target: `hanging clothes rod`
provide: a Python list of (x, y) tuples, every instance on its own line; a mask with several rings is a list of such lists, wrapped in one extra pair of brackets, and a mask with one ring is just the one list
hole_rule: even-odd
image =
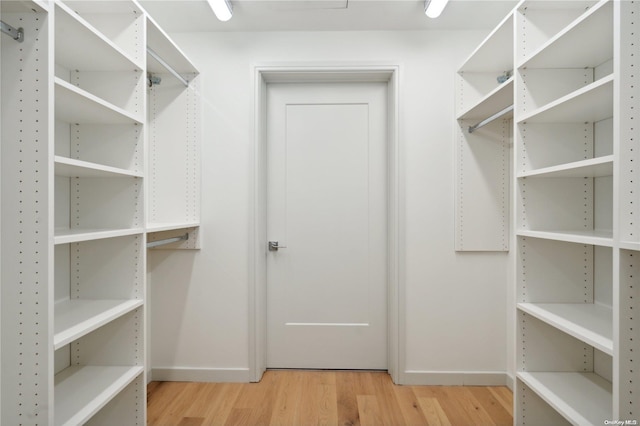
[(21, 44), (24, 40), (24, 32), (23, 28), (20, 28), (16, 29), (10, 25), (2, 21), (0, 21), (0, 31), (8, 35)]
[(500, 118), (513, 111), (514, 107), (515, 106), (511, 105), (495, 114), (480, 122), (468, 128), (468, 133), (472, 133), (476, 130)]
[(178, 237), (174, 237), (160, 240), (151, 242), (148, 242), (146, 246), (147, 248), (151, 248), (176, 242), (189, 240), (188, 239), (189, 235), (190, 234), (186, 233), (183, 235)]
[(147, 53), (151, 56), (167, 70), (173, 75), (181, 82), (183, 83), (185, 87), (189, 87), (189, 82), (185, 79), (175, 70), (166, 62), (154, 51), (149, 47), (147, 47)]

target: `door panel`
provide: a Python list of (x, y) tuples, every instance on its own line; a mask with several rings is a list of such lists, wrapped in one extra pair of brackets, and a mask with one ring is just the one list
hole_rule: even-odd
[(270, 84), (268, 91), (268, 239), (286, 247), (268, 253), (267, 310), (268, 314), (267, 365), (272, 368), (386, 368), (386, 193), (387, 189), (386, 154), (386, 84)]

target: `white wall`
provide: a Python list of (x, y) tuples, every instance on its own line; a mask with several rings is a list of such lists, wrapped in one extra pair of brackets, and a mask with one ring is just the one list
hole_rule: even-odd
[[(249, 359), (248, 318), (249, 223), (251, 200), (253, 125), (252, 65), (274, 63), (391, 63), (400, 65), (401, 199), (402, 275), (406, 288), (406, 349), (404, 381), (418, 383), (484, 381), (482, 377), (434, 373), (457, 372), (505, 372), (507, 368), (507, 298), (508, 256), (504, 253), (454, 253), (453, 151), (454, 126), (454, 71), (485, 35), (479, 32), (437, 32), (292, 32), (175, 34), (174, 38), (200, 70), (204, 101), (202, 161), (202, 251), (153, 252), (149, 254), (152, 319), (151, 360), (153, 369), (179, 369), (175, 371), (158, 370), (154, 378), (246, 379)], [(196, 369), (192, 375), (180, 369)]]

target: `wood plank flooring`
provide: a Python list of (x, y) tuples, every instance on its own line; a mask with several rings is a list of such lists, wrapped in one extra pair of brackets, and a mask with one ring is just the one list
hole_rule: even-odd
[(153, 382), (148, 385), (148, 425), (173, 426), (227, 425), (234, 426), (280, 425), (284, 426), (337, 425), (392, 425), (430, 425), (473, 426), (513, 425), (512, 392), (506, 387), (420, 386), (398, 386), (393, 384), (388, 373), (380, 372), (271, 370), (266, 372), (260, 383), (211, 383)]

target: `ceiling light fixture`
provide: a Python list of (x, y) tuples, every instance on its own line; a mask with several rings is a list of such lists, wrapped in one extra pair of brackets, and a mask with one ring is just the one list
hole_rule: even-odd
[(233, 10), (230, 0), (208, 0), (208, 2), (215, 14), (217, 18), (221, 21), (225, 22), (232, 18)]
[(442, 12), (447, 4), (448, 0), (425, 0), (425, 14), (431, 18), (435, 18), (439, 17)]

